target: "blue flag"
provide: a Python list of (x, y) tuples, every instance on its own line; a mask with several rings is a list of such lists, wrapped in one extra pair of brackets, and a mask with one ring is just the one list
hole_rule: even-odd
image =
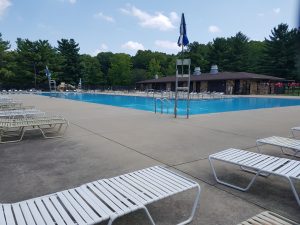
[(46, 67), (45, 72), (47, 77), (49, 78), (47, 79), (51, 79), (51, 74), (47, 66)]
[(189, 41), (187, 37), (186, 30), (186, 26), (184, 14), (183, 12), (182, 14), (180, 28), (180, 35), (178, 41), (178, 46), (183, 46), (181, 45), (185, 46), (189, 44)]

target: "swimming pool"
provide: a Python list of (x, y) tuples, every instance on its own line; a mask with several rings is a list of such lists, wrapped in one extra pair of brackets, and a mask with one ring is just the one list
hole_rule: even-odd
[[(190, 115), (216, 113), (232, 111), (248, 110), (255, 109), (265, 108), (282, 107), (300, 105), (300, 99), (273, 98), (236, 97), (238, 98), (210, 99), (212, 100), (190, 100)], [(153, 98), (147, 97), (128, 96), (116, 95), (101, 94), (79, 93), (57, 93), (53, 94), (47, 93), (42, 93), (41, 95), (74, 100), (95, 103), (135, 109), (149, 111), (154, 111), (154, 106), (155, 102)], [(179, 101), (178, 108), (178, 115), (186, 115), (186, 101)], [(174, 101), (171, 99), (169, 107), (169, 114), (173, 114), (174, 105)], [(157, 102), (157, 109), (160, 113), (160, 102)], [(168, 113), (167, 112), (166, 106), (164, 109), (164, 113)]]

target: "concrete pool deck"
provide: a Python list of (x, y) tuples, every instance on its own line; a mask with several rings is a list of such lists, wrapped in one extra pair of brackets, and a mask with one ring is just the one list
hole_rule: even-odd
[[(272, 176), (268, 178), (259, 177), (251, 189), (245, 193), (217, 184), (214, 179), (208, 161), (208, 155), (230, 147), (240, 148), (255, 151), (255, 139), (275, 135), (287, 137), (291, 136), (290, 128), (300, 124), (300, 106), (241, 111), (193, 116), (188, 120), (183, 118), (175, 119), (169, 115), (162, 115), (149, 112), (90, 103), (46, 97), (35, 95), (13, 95), (15, 99), (23, 100), (25, 105), (33, 105), (37, 108), (49, 113), (62, 115), (70, 121), (70, 126), (64, 138), (43, 140), (39, 134), (33, 137), (28, 133), (23, 142), (0, 145), (0, 202), (14, 202), (51, 193), (103, 178), (107, 178), (154, 165), (165, 165), (192, 178), (199, 183), (202, 189), (200, 204), (194, 220), (191, 224), (210, 224), (231, 225), (236, 224), (264, 210), (270, 210), (294, 220), (300, 223), (300, 210), (286, 180)], [(149, 208), (157, 224), (174, 224), (187, 217), (190, 211), (195, 192), (190, 191), (153, 204)], [(229, 167), (219, 166), (221, 177), (244, 184), (251, 175)], [(123, 217), (115, 224), (148, 224), (147, 219), (140, 211)], [(266, 146), (264, 152), (272, 155), (284, 157), (278, 148)], [(299, 183), (296, 190), (300, 190)]]

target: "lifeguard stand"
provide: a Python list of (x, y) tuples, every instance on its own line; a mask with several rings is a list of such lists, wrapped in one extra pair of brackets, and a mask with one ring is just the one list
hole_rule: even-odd
[(56, 92), (57, 88), (56, 90), (56, 81), (54, 80), (50, 80), (49, 78), (49, 88), (50, 92)]
[[(174, 114), (175, 118), (177, 118), (178, 104), (179, 99), (186, 100), (186, 117), (189, 118), (189, 111), (190, 91), (190, 70), (191, 60), (189, 59), (177, 59), (176, 62), (176, 76), (175, 97)], [(187, 82), (187, 85), (179, 86), (180, 82), (184, 83)], [(182, 98), (179, 97), (179, 93), (183, 93)], [(181, 69), (181, 73), (180, 75), (178, 71), (180, 69)], [(187, 71), (187, 73), (184, 73), (184, 71)], [(182, 79), (182, 78), (186, 78), (187, 79)]]

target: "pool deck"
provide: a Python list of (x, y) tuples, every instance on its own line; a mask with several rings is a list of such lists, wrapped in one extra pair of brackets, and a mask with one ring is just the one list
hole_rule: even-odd
[[(291, 137), (290, 127), (300, 126), (300, 106), (219, 113), (193, 116), (189, 119), (181, 118), (175, 119), (170, 115), (161, 115), (150, 112), (83, 102), (53, 98), (35, 95), (13, 95), (15, 99), (23, 100), (25, 105), (33, 105), (37, 108), (52, 114), (59, 114), (70, 120), (70, 126), (64, 138), (43, 140), (40, 134), (33, 136), (29, 133), (25, 136), (25, 140), (19, 143), (4, 144), (0, 145), (0, 202), (13, 202), (40, 196), (70, 188), (92, 181), (114, 176), (155, 165), (165, 165), (178, 172), (190, 177), (199, 183), (202, 189), (200, 204), (194, 220), (191, 224), (208, 225), (234, 225), (262, 211), (269, 210), (294, 220), (300, 223), (300, 208), (297, 204), (286, 179), (273, 176), (267, 178), (259, 177), (248, 192), (242, 192), (217, 184), (214, 179), (208, 160), (209, 155), (224, 149), (232, 147), (256, 151), (255, 140), (259, 138), (275, 135)], [(174, 224), (189, 216), (195, 191), (190, 191), (153, 204), (149, 208), (157, 224)], [(222, 166), (217, 166), (222, 177), (231, 181), (245, 184), (252, 175), (234, 168)], [(120, 218), (116, 224), (149, 224), (143, 213), (137, 212)], [(264, 146), (262, 152), (276, 156), (289, 157), (281, 154), (280, 148)], [(296, 190), (300, 190), (299, 182)]]

